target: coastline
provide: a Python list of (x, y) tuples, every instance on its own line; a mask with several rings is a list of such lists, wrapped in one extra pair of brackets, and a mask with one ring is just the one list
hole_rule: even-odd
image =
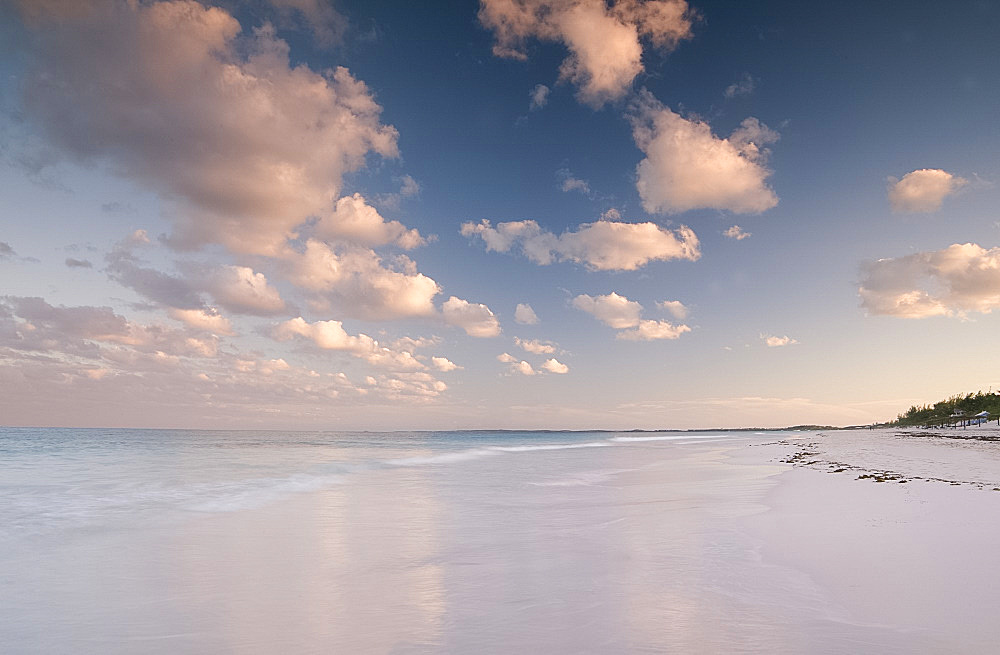
[[(801, 572), (823, 589), (831, 604), (830, 619), (848, 628), (875, 628), (886, 640), (873, 650), (897, 649), (906, 652), (988, 652), (1000, 639), (1000, 628), (992, 618), (992, 609), (1000, 603), (1000, 592), (993, 583), (1000, 578), (1000, 561), (994, 556), (1000, 532), (993, 520), (1000, 498), (1000, 449), (986, 441), (927, 439), (927, 433), (914, 435), (898, 430), (856, 432), (830, 432), (758, 447), (792, 466), (774, 478), (775, 483), (762, 500), (769, 510), (744, 520), (749, 533), (761, 541), (761, 561)], [(863, 651), (876, 644), (854, 646)]]

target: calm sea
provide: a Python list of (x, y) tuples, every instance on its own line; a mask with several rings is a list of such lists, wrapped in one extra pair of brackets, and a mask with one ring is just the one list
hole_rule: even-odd
[(739, 518), (757, 514), (778, 466), (738, 464), (731, 458), (755, 443), (778, 438), (774, 433), (292, 432), (0, 428), (0, 653), (561, 653), (795, 651), (825, 643), (828, 608), (810, 580), (764, 565)]

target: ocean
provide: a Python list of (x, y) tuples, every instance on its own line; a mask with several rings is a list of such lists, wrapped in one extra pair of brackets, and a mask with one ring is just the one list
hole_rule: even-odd
[(839, 652), (844, 649), (906, 652), (914, 646), (907, 632), (864, 623), (803, 569), (763, 557), (760, 523), (770, 510), (765, 500), (788, 465), (778, 462), (773, 447), (801, 435), (745, 432), (663, 433), (561, 432), (301, 432), (0, 428), (0, 651), (7, 653), (413, 653)]

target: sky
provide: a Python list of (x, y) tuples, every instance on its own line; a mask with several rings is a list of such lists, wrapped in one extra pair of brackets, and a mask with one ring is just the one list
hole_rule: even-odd
[(10, 0), (0, 10), (0, 425), (349, 430), (486, 429), (668, 429), (867, 424), (956, 393), (1000, 388), (1000, 157), (1000, 2), (823, 3), (656, 0), (493, 0), (435, 3), (298, 0)]

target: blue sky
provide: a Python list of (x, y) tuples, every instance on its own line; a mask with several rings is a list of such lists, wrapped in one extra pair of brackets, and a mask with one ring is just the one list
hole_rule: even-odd
[(488, 0), (437, 5), (283, 0), (212, 3), (20, 1), (3, 8), (0, 201), (0, 404), (4, 424), (367, 429), (466, 428), (674, 428), (868, 423), (953, 393), (999, 386), (995, 309), (1000, 305), (998, 76), (1000, 6), (996, 2), (841, 4), (567, 0)]

